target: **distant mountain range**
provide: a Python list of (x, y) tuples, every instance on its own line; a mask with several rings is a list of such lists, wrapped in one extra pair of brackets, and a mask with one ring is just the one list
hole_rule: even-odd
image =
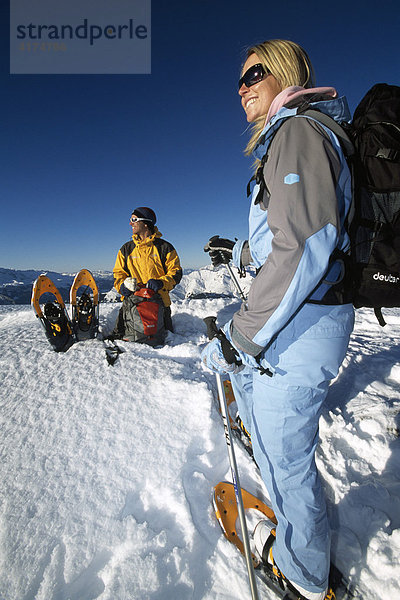
[[(46, 274), (58, 288), (65, 302), (69, 303), (70, 288), (76, 273), (60, 273), (51, 271), (29, 270), (15, 270), (0, 267), (0, 305), (19, 305), (30, 304), (33, 284), (40, 274)], [(184, 276), (181, 281), (171, 293), (172, 300), (176, 299), (183, 300), (184, 298), (199, 299), (214, 297), (231, 297), (236, 295), (235, 287), (224, 265), (215, 269), (210, 265), (199, 269), (183, 269)], [(116, 301), (120, 296), (113, 288), (114, 282), (112, 272), (106, 271), (91, 271), (98, 286), (101, 300), (108, 302)], [(249, 269), (246, 278), (240, 280), (240, 284), (246, 294), (254, 274), (254, 269)]]
[[(44, 273), (52, 280), (59, 290), (64, 300), (69, 303), (69, 293), (71, 285), (76, 273), (59, 273), (50, 271), (30, 270), (18, 270), (3, 268), (0, 267), (0, 305), (19, 304), (31, 304), (32, 285), (39, 275)], [(93, 271), (99, 290), (101, 296), (111, 290), (113, 286), (113, 276), (111, 272), (103, 271)]]

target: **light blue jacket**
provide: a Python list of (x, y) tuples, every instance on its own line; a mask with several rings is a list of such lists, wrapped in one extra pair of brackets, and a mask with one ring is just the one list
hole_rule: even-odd
[[(317, 311), (307, 300), (320, 300), (329, 286), (324, 281), (335, 282), (340, 277), (341, 265), (330, 260), (334, 249), (348, 250), (349, 241), (344, 224), (351, 202), (351, 182), (349, 169), (338, 140), (334, 133), (314, 119), (297, 113), (298, 109), (283, 107), (265, 127), (254, 155), (260, 160), (268, 151), (268, 159), (264, 167), (265, 192), (261, 202), (255, 203), (259, 190), (259, 184), (254, 186), (249, 216), (249, 242), (238, 241), (234, 247), (233, 260), (237, 267), (250, 261), (243, 258), (250, 257), (252, 264), (260, 270), (252, 284), (247, 304), (234, 315), (230, 333), (234, 345), (251, 356), (256, 356), (288, 325), (296, 314), (296, 322), (303, 316), (313, 326), (313, 318), (321, 318), (321, 306)], [(338, 121), (350, 121), (350, 114), (346, 99), (342, 97), (310, 104)], [(348, 306), (344, 313), (351, 314)], [(340, 306), (335, 312), (340, 314)]]

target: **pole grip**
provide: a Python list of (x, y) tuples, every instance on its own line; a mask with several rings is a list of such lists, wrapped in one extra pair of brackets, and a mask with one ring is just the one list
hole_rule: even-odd
[(210, 316), (203, 319), (206, 325), (207, 329), (207, 333), (209, 340), (211, 340), (216, 337), (220, 340), (221, 347), (223, 355), (225, 359), (228, 364), (234, 364), (238, 366), (243, 365), (236, 350), (229, 341), (223, 331), (217, 327), (216, 322), (216, 317)]
[(207, 335), (210, 341), (211, 340), (219, 335), (219, 330), (216, 324), (217, 317), (213, 316), (209, 316), (209, 317), (204, 318), (204, 323), (206, 324), (207, 330)]

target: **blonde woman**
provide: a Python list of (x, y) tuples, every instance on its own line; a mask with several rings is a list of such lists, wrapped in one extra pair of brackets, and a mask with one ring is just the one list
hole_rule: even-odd
[(329, 597), (330, 536), (324, 495), (315, 462), (319, 416), (331, 381), (337, 374), (346, 353), (354, 321), (354, 310), (345, 295), (341, 254), (350, 245), (344, 224), (351, 200), (350, 173), (338, 139), (331, 129), (305, 113), (308, 107), (325, 113), (337, 121), (350, 120), (347, 101), (331, 87), (314, 88), (312, 65), (305, 51), (295, 43), (284, 40), (270, 40), (250, 48), (243, 66), (238, 91), (247, 120), (254, 125), (247, 151), (256, 159), (256, 181), (250, 203), (249, 240), (236, 242), (216, 237), (207, 246), (214, 265), (231, 261), (240, 269), (251, 263), (258, 269), (246, 303), (224, 327), (224, 332), (241, 360), (242, 367), (226, 362), (218, 338), (207, 345), (202, 354), (204, 363), (214, 371), (230, 373), (242, 422), (251, 435), (254, 455), (269, 493), (278, 521), (276, 536), (270, 534), (271, 524), (263, 521), (254, 530), (254, 541), (261, 557), (300, 598), (322, 600)]

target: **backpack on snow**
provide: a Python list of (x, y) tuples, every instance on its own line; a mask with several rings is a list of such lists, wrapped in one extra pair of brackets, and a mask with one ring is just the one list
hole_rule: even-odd
[[(368, 307), (374, 308), (375, 314), (381, 326), (386, 325), (381, 312), (381, 307), (400, 307), (400, 87), (386, 84), (376, 84), (367, 93), (357, 107), (351, 124), (337, 122), (306, 102), (299, 108), (298, 113), (309, 116), (329, 128), (337, 136), (349, 165), (352, 176), (353, 199), (347, 225), (350, 241), (350, 253), (342, 258), (346, 266), (346, 275), (342, 283), (341, 296), (354, 304), (355, 308)], [(263, 168), (268, 155), (264, 155), (254, 179), (261, 185), (259, 195), (262, 196), (264, 187)]]
[(166, 333), (164, 322), (164, 304), (160, 295), (149, 288), (141, 288), (132, 294), (124, 298), (120, 323), (123, 330), (122, 338), (127, 341), (143, 343), (153, 346), (164, 344)]

